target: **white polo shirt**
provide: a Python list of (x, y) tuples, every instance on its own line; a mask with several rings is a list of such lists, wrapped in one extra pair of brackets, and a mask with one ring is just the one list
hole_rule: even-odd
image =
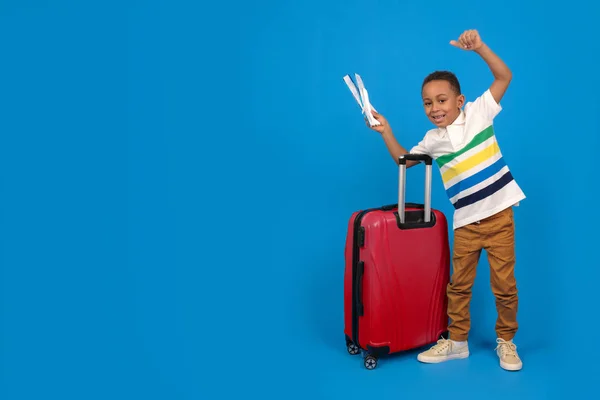
[(525, 199), (525, 195), (513, 177), (500, 151), (493, 129), (493, 120), (503, 108), (496, 102), (488, 89), (484, 94), (472, 102), (467, 103), (457, 119), (446, 128), (438, 128), (428, 131), (422, 141), (411, 149), (410, 153), (426, 154), (436, 160), (448, 196), (455, 209), (453, 223), (455, 229), (486, 218), (514, 205), (518, 205), (521, 200)]

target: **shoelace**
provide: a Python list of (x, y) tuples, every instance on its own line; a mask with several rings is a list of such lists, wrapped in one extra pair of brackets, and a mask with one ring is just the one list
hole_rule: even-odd
[(449, 345), (449, 340), (442, 338), (438, 340), (436, 346), (435, 344), (432, 348), (435, 352), (439, 353), (447, 349)]
[(497, 347), (494, 349), (496, 350), (500, 349), (501, 355), (502, 357), (507, 356), (512, 356), (517, 357), (516, 350), (516, 345), (513, 343), (511, 343), (499, 338), (497, 338), (496, 342), (498, 343)]

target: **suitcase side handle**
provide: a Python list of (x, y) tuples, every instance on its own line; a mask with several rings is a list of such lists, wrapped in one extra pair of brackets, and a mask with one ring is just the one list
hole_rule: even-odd
[(355, 281), (355, 293), (357, 294), (356, 299), (356, 308), (357, 316), (364, 316), (363, 293), (363, 286), (364, 266), (364, 262), (360, 260), (357, 264), (357, 267)]
[(400, 224), (404, 224), (406, 219), (405, 214), (406, 171), (406, 160), (419, 161), (424, 161), (426, 165), (425, 168), (425, 182), (424, 205), (424, 220), (426, 224), (430, 222), (431, 218), (431, 196), (432, 174), (432, 157), (425, 154), (414, 154), (408, 153), (399, 157), (399, 179), (398, 202), (398, 213), (400, 221)]

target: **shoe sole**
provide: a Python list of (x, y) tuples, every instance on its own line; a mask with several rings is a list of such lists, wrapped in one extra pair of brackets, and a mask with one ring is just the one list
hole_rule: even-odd
[(500, 361), (500, 365), (504, 370), (511, 371), (518, 371), (522, 369), (522, 363), (516, 365), (505, 363), (502, 361)]
[(419, 354), (417, 358), (419, 362), (428, 363), (438, 363), (453, 360), (459, 359), (463, 359), (469, 357), (469, 351), (465, 352), (448, 356), (440, 356), (434, 357), (424, 356)]

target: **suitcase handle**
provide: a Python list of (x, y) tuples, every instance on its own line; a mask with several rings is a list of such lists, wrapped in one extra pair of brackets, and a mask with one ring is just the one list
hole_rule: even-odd
[(432, 159), (429, 155), (423, 154), (407, 153), (399, 157), (399, 164), (406, 164), (406, 161), (425, 161), (426, 165), (432, 165)]
[(425, 223), (429, 223), (431, 219), (431, 191), (432, 169), (432, 158), (425, 154), (414, 154), (408, 153), (399, 157), (399, 180), (398, 203), (398, 213), (401, 225), (405, 223), (405, 210), (406, 206), (405, 203), (406, 181), (406, 161), (410, 160), (413, 161), (424, 161), (426, 165), (425, 170), (424, 217)]

